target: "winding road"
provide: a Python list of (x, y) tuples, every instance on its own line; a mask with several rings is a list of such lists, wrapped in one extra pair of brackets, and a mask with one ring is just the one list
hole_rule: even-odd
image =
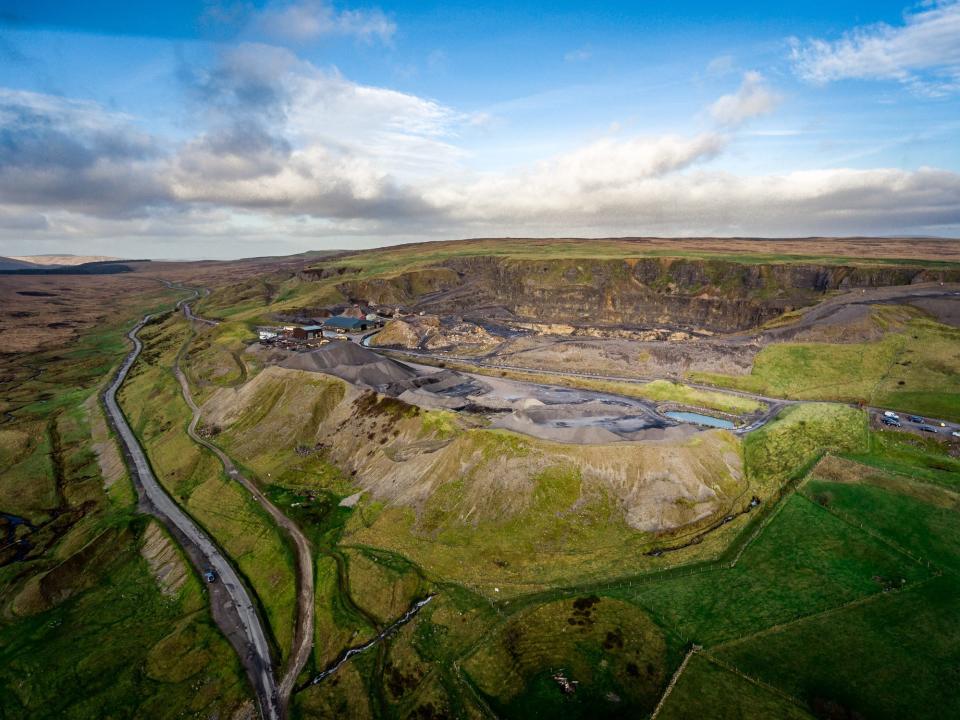
[[(235, 621), (235, 628), (242, 634), (246, 652), (241, 652), (241, 659), (246, 667), (256, 693), (262, 716), (268, 720), (278, 720), (281, 716), (269, 645), (262, 622), (246, 589), (237, 573), (226, 557), (210, 538), (179, 506), (167, 493), (157, 480), (143, 449), (127, 421), (117, 401), (117, 393), (144, 347), (138, 336), (141, 329), (156, 316), (147, 314), (128, 334), (133, 346), (104, 395), (103, 399), (107, 414), (124, 448), (130, 470), (142, 499), (146, 501), (155, 516), (159, 519), (180, 539), (189, 543), (188, 553), (201, 573), (208, 567), (214, 570), (225, 593), (226, 602), (214, 610), (214, 616)], [(199, 560), (207, 567), (200, 567)], [(211, 603), (215, 595), (211, 591)], [(224, 631), (230, 636), (229, 628)]]
[[(277, 701), (280, 711), (284, 716), (297, 678), (309, 659), (313, 646), (314, 622), (314, 587), (313, 556), (309, 541), (297, 525), (280, 511), (261, 491), (258, 486), (239, 471), (229, 456), (220, 448), (198, 434), (196, 430), (201, 418), (201, 411), (192, 397), (188, 381), (180, 366), (181, 358), (186, 345), (176, 359), (174, 373), (180, 384), (183, 397), (193, 413), (187, 432), (193, 441), (214, 453), (222, 464), (228, 476), (242, 485), (289, 536), (293, 543), (297, 561), (298, 603), (298, 614), (288, 666), (279, 684)], [(195, 315), (187, 302), (181, 304), (185, 317), (190, 320), (214, 326), (219, 323)]]

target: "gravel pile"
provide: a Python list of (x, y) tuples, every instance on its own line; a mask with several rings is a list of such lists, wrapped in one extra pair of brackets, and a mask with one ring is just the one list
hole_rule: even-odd
[(283, 362), (281, 366), (285, 368), (330, 374), (352, 383), (376, 389), (394, 383), (406, 383), (418, 374), (413, 369), (401, 363), (380, 356), (373, 352), (351, 342), (334, 342), (310, 352), (297, 354)]

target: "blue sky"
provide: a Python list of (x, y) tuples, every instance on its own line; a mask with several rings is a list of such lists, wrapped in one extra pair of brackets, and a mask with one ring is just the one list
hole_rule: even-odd
[(332, 247), (364, 247), (424, 239), (482, 236), (960, 234), (960, 5), (956, 2), (723, 3), (548, 3), (388, 2), (358, 5), (317, 0), (139, 3), (113, 1), (0, 0), (0, 255), (65, 252), (164, 257), (231, 257)]

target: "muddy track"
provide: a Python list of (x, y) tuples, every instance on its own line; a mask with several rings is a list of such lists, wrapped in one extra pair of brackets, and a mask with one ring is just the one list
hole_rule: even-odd
[(234, 647), (250, 678), (263, 718), (276, 720), (280, 717), (276, 702), (276, 684), (273, 677), (269, 646), (263, 624), (243, 583), (227, 557), (200, 526), (175, 502), (158, 481), (142, 446), (124, 416), (116, 396), (143, 348), (138, 332), (156, 315), (146, 315), (128, 334), (133, 347), (102, 396), (106, 416), (120, 443), (130, 474), (141, 500), (141, 507), (163, 523), (182, 547), (199, 572), (211, 567), (220, 579), (209, 586), (212, 613), (216, 622)]
[[(286, 670), (279, 682), (277, 703), (281, 716), (285, 716), (296, 679), (308, 661), (313, 647), (315, 602), (314, 597), (314, 574), (312, 549), (308, 540), (298, 526), (278, 509), (263, 493), (257, 485), (238, 470), (230, 457), (219, 447), (199, 435), (196, 430), (201, 418), (201, 411), (194, 400), (186, 376), (181, 367), (181, 360), (189, 344), (189, 338), (178, 354), (174, 367), (174, 373), (181, 387), (183, 397), (192, 412), (192, 418), (188, 428), (188, 434), (193, 441), (214, 453), (222, 464), (227, 475), (241, 484), (267, 512), (278, 526), (284, 530), (292, 542), (297, 564), (297, 583), (298, 611), (291, 652)], [(186, 319), (216, 326), (216, 322), (201, 318), (193, 314), (188, 303), (183, 303), (182, 307)]]

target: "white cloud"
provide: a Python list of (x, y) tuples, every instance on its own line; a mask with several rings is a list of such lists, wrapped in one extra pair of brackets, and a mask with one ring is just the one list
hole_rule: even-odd
[(585, 47), (569, 51), (564, 55), (564, 62), (571, 63), (583, 62), (590, 59), (592, 56), (592, 51), (588, 48)]
[(326, 36), (350, 36), (369, 42), (375, 40), (388, 43), (396, 32), (396, 24), (378, 8), (367, 10), (338, 10), (325, 0), (302, 0), (293, 2), (273, 1), (251, 17), (250, 26), (251, 30), (281, 41), (302, 42)]
[(909, 171), (893, 169), (860, 170), (840, 169), (759, 176), (739, 176), (724, 172), (703, 170), (640, 178), (626, 184), (582, 189), (558, 202), (554, 196), (555, 184), (528, 178), (509, 187), (513, 194), (503, 199), (504, 183), (479, 182), (463, 190), (448, 206), (448, 212), (462, 224), (473, 224), (492, 234), (568, 234), (605, 235), (616, 234), (789, 235), (869, 233), (935, 232), (937, 228), (960, 228), (960, 174), (932, 169)]
[(505, 217), (521, 218), (528, 214), (540, 217), (544, 213), (584, 212), (589, 214), (598, 210), (605, 197), (629, 195), (633, 189), (649, 180), (662, 177), (712, 158), (721, 152), (726, 143), (724, 136), (709, 133), (688, 138), (673, 135), (622, 139), (606, 137), (570, 152), (507, 175), (493, 174), (454, 183), (444, 181), (430, 185), (423, 191), (426, 200), (459, 218), (487, 218), (501, 214)]
[(0, 202), (34, 208), (48, 206), (69, 208), (94, 215), (141, 214), (149, 207), (166, 203), (169, 199), (166, 187), (151, 171), (161, 160), (161, 150), (153, 138), (135, 128), (128, 116), (107, 111), (95, 103), (0, 88)]
[(906, 14), (903, 25), (896, 26), (880, 23), (853, 29), (838, 40), (810, 39), (803, 41), (793, 38), (791, 54), (796, 73), (804, 80), (819, 84), (845, 79), (897, 80), (924, 94), (941, 95), (960, 90), (960, 2), (951, 0), (927, 5), (919, 12)]
[(724, 77), (734, 71), (735, 67), (735, 62), (733, 56), (728, 54), (724, 54), (713, 58), (707, 65), (706, 70), (707, 76), (715, 78), (720, 77)]
[(713, 118), (722, 125), (730, 127), (738, 127), (751, 118), (761, 115), (770, 113), (780, 103), (780, 96), (767, 86), (763, 77), (759, 72), (749, 71), (744, 74), (740, 87), (735, 93), (722, 96), (715, 101), (710, 107), (710, 112)]
[[(271, 247), (298, 250), (310, 247), (311, 238), (339, 238), (320, 245), (343, 245), (344, 236), (382, 245), (387, 240), (476, 235), (793, 234), (956, 232), (960, 229), (960, 174), (941, 170), (839, 169), (746, 177), (717, 170), (711, 162), (723, 153), (745, 119), (770, 110), (777, 100), (757, 73), (746, 73), (739, 91), (720, 99), (708, 109), (725, 130), (689, 135), (630, 136), (613, 126), (604, 137), (508, 172), (472, 172), (459, 138), (477, 118), (427, 98), (352, 82), (334, 70), (322, 70), (284, 50), (251, 44), (232, 49), (218, 65), (192, 78), (200, 129), (189, 141), (165, 144), (136, 130), (134, 118), (112, 114), (95, 104), (12, 91), (0, 93), (0, 242), (40, 243), (47, 239), (86, 243), (101, 238), (172, 249), (136, 252), (150, 255), (215, 254), (216, 243), (271, 242)], [(64, 251), (70, 245), (43, 246)]]
[(455, 168), (464, 153), (452, 143), (458, 131), (477, 119), (431, 100), (393, 90), (351, 82), (335, 70), (322, 70), (282, 49), (248, 43), (230, 51), (215, 68), (196, 81), (215, 126), (179, 150), (172, 178), (174, 193), (184, 203), (196, 202), (334, 217), (381, 218), (393, 213), (402, 218), (413, 212), (428, 213), (429, 208), (405, 186), (418, 179)]

